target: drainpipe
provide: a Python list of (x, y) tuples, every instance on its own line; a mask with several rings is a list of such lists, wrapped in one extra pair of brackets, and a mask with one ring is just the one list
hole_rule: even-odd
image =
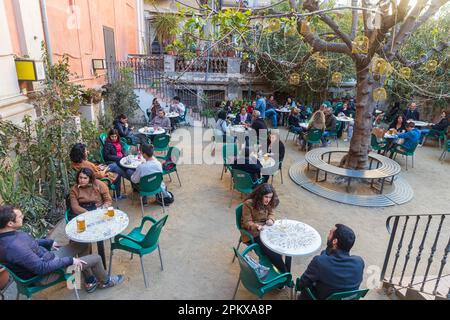
[(50, 37), (48, 26), (48, 21), (46, 7), (46, 0), (40, 0), (40, 4), (42, 20), (44, 32), (45, 43), (47, 50), (48, 56), (48, 60), (50, 65), (53, 65), (53, 55)]

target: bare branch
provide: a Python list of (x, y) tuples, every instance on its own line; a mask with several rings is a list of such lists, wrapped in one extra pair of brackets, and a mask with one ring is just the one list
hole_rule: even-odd
[(397, 59), (405, 66), (408, 67), (413, 67), (413, 68), (421, 65), (425, 63), (432, 57), (434, 53), (438, 53), (441, 52), (447, 48), (450, 47), (450, 41), (446, 42), (440, 42), (438, 46), (429, 50), (423, 57), (418, 60), (414, 61), (413, 60), (409, 60), (404, 57), (398, 52), (396, 54)]
[[(341, 31), (339, 27), (332, 18), (327, 15), (323, 13), (318, 14), (322, 21), (326, 23), (340, 38), (347, 46), (351, 52), (352, 45), (350, 37), (348, 35)], [(317, 1), (311, 0), (306, 0), (303, 6), (304, 8), (305, 9), (311, 12), (319, 10), (319, 6)]]
[(420, 14), (424, 9), (426, 4), (426, 0), (419, 0), (416, 5), (401, 26), (396, 35), (393, 31), (394, 43), (390, 50), (387, 43), (384, 50), (387, 54), (388, 59), (393, 59), (402, 43), (418, 28), (429, 18), (435, 14), (439, 9), (442, 6), (450, 0), (439, 0), (433, 1), (425, 12), (421, 16)]
[[(342, 43), (333, 42), (329, 42), (322, 40), (316, 35), (310, 31), (308, 31), (303, 33), (304, 40), (310, 45), (312, 46), (315, 51), (330, 52), (342, 53), (346, 54), (351, 55), (351, 51), (346, 44)], [(301, 27), (301, 20), (300, 22), (299, 20), (298, 25), (299, 31)]]

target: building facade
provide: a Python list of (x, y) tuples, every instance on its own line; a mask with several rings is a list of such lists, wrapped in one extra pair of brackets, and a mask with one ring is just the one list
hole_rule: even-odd
[[(0, 69), (3, 75), (0, 79), (0, 118), (19, 123), (25, 114), (35, 115), (33, 107), (28, 103), (27, 98), (22, 89), (26, 88), (30, 91), (30, 83), (18, 83), (14, 58), (26, 58), (38, 61), (42, 59), (42, 43), (45, 42), (54, 62), (58, 61), (65, 55), (69, 57), (70, 70), (73, 75), (71, 81), (89, 88), (98, 88), (107, 82), (106, 69), (94, 69), (93, 60), (104, 60), (113, 61), (127, 59), (129, 54), (139, 54), (144, 52), (144, 21), (143, 0), (0, 0)], [(31, 91), (39, 87), (34, 84)]]

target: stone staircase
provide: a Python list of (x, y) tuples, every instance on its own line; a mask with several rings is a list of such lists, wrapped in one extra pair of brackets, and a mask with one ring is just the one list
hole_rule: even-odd
[[(437, 279), (437, 275), (431, 275), (427, 277), (423, 290), (421, 290), (422, 282), (424, 278), (423, 276), (415, 276), (413, 285), (410, 287), (403, 285), (396, 285), (400, 282), (400, 277), (394, 277), (391, 283), (387, 281), (383, 281), (383, 288), (388, 296), (394, 296), (398, 299), (403, 300), (450, 300), (450, 274), (441, 277), (435, 294), (433, 294)], [(411, 283), (411, 277), (404, 276), (402, 283), (407, 284)]]

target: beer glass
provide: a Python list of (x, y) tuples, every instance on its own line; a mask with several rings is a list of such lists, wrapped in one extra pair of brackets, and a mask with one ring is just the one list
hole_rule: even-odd
[(108, 207), (107, 216), (110, 217), (114, 217), (115, 213), (114, 208), (112, 207)]
[(78, 217), (76, 218), (77, 226), (77, 232), (80, 233), (85, 231), (86, 229), (86, 225), (85, 218), (83, 217)]

